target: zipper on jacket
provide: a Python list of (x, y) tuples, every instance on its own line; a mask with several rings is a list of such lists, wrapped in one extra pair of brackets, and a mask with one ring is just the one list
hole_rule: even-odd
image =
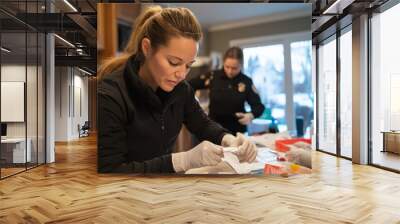
[(166, 146), (165, 141), (165, 116), (166, 110), (163, 110), (161, 116), (160, 121), (161, 119), (161, 148), (164, 152), (165, 148), (165, 144)]
[(165, 127), (164, 120), (164, 115), (162, 115), (161, 118), (161, 129), (164, 134)]

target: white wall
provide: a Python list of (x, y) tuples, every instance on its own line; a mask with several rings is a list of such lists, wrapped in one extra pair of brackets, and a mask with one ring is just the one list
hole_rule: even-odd
[(79, 138), (78, 128), (78, 124), (83, 125), (88, 119), (88, 78), (82, 75), (85, 75), (75, 68), (67, 67), (56, 67), (56, 82), (55, 105), (56, 132), (55, 137), (55, 141), (67, 141)]
[(69, 106), (68, 101), (69, 100), (68, 91), (70, 81), (69, 73), (69, 69), (66, 67), (56, 67), (55, 70), (55, 141), (68, 141), (68, 119), (69, 115), (68, 110)]
[[(20, 65), (17, 64), (13, 65), (2, 65), (1, 68), (1, 80), (4, 81), (20, 81), (25, 82), (25, 76), (26, 72), (25, 69), (25, 65)], [(25, 123), (23, 122), (15, 122), (17, 123), (11, 122), (13, 123), (7, 123), (7, 137), (25, 137)], [(5, 110), (8, 108), (1, 108), (1, 110)], [(27, 70), (30, 70), (29, 66)]]
[[(25, 65), (11, 64), (7, 65), (1, 65), (1, 81), (11, 81), (26, 82), (25, 78), (26, 74), (26, 69)], [(25, 122), (7, 122), (7, 137), (25, 137)], [(27, 88), (27, 94), (28, 100), (27, 98), (28, 105), (31, 102), (35, 102), (35, 104), (29, 106), (36, 108), (36, 103), (35, 98), (36, 100), (36, 88)], [(32, 85), (36, 86), (36, 81), (33, 82), (32, 78), (29, 76), (33, 74), (36, 75), (36, 66), (27, 66), (27, 72), (30, 86)], [(28, 113), (28, 122), (35, 121), (36, 123), (36, 112), (32, 118), (30, 113)], [(2, 108), (2, 110), (7, 110), (7, 108)], [(33, 126), (28, 124), (28, 128)]]
[[(39, 163), (44, 163), (44, 116), (43, 112), (44, 106), (44, 91), (43, 87), (44, 85), (43, 81), (44, 74), (42, 74), (42, 67), (38, 67), (30, 65), (26, 67), (25, 64), (3, 64), (1, 67), (1, 81), (17, 81), (26, 83), (26, 105), (22, 109), (24, 114), (26, 109), (27, 120), (24, 122), (7, 122), (7, 138), (25, 138), (25, 134), (29, 140), (30, 138), (32, 161), (36, 163), (36, 157), (39, 158)], [(1, 108), (1, 110), (10, 110), (10, 108)], [(37, 152), (40, 155), (37, 157)]]

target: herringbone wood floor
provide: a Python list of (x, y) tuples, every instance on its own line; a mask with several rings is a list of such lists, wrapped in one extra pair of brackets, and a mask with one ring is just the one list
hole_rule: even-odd
[(0, 181), (0, 223), (172, 223), (374, 223), (400, 223), (400, 175), (372, 167), (355, 165), (348, 161), (317, 152), (313, 154), (314, 173), (310, 175), (300, 175), (287, 178), (277, 177), (226, 176), (222, 177), (196, 176), (185, 177), (157, 176), (100, 175), (96, 173), (96, 145), (94, 137), (66, 144), (57, 144), (56, 163), (40, 167), (7, 179)]

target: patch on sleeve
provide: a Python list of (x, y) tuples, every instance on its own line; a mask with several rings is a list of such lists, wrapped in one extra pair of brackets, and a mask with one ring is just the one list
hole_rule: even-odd
[(210, 79), (206, 79), (204, 85), (207, 86), (210, 84)]
[(259, 94), (254, 84), (253, 83), (252, 88), (253, 92), (257, 94)]

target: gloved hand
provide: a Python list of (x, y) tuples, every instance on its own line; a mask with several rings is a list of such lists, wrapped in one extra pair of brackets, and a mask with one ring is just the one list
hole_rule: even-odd
[(312, 162), (311, 158), (312, 158), (311, 154), (311, 150), (309, 150), (302, 148), (297, 147), (294, 145), (293, 145), (289, 147), (289, 151), (287, 152), (286, 153), (286, 157), (289, 162), (296, 163), (296, 164), (310, 168), (312, 168)]
[(254, 143), (253, 143), (247, 139), (245, 137), (242, 133), (237, 133), (236, 137), (230, 134), (225, 134), (222, 140), (221, 145), (225, 147), (238, 147), (238, 150), (234, 153), (238, 158), (240, 162), (248, 162), (250, 163), (254, 161), (257, 155), (257, 149)]
[(218, 164), (223, 156), (223, 150), (221, 146), (212, 143), (208, 141), (203, 141), (192, 149), (188, 151), (184, 152), (174, 153), (172, 155), (172, 161), (174, 169), (177, 172), (186, 171), (193, 168), (197, 168), (205, 166), (212, 166)]
[(243, 113), (239, 112), (235, 114), (238, 119), (239, 119), (238, 122), (243, 125), (247, 125), (250, 124), (253, 119), (254, 119), (254, 115), (251, 112), (247, 113)]

